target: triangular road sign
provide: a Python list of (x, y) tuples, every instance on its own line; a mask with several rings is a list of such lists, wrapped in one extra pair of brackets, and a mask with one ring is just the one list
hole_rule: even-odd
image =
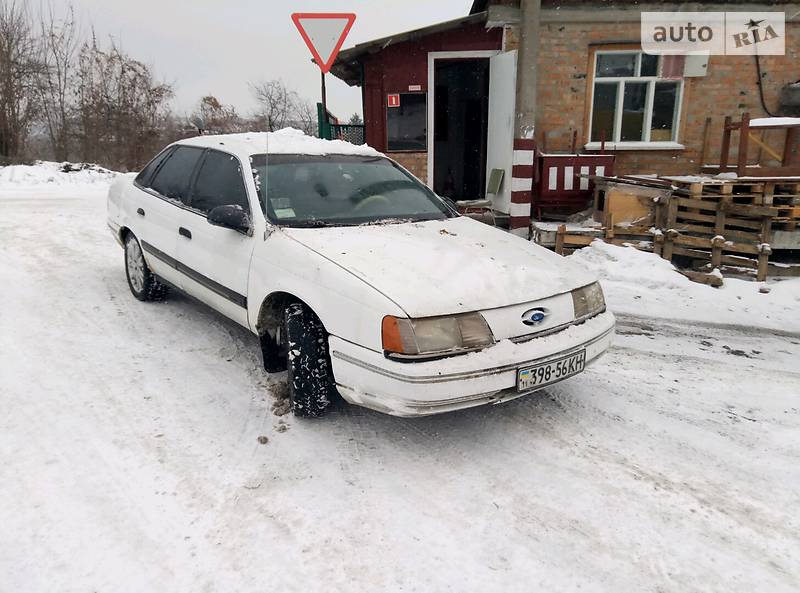
[(315, 61), (323, 73), (327, 73), (333, 64), (356, 18), (356, 14), (350, 13), (295, 13), (290, 16), (312, 54)]

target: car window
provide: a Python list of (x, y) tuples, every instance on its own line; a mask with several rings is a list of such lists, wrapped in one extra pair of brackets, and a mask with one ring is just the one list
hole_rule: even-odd
[(349, 155), (322, 155), (260, 154), (251, 156), (251, 165), (262, 208), (271, 222), (289, 226), (311, 226), (360, 224), (377, 222), (444, 219), (455, 215), (448, 206), (419, 181), (385, 158)]
[(157, 172), (150, 186), (154, 190), (163, 196), (187, 203), (189, 195), (189, 187), (192, 174), (199, 159), (203, 153), (203, 149), (191, 147), (179, 146), (169, 157)]
[(145, 187), (150, 187), (150, 182), (153, 175), (159, 166), (171, 153), (174, 147), (169, 147), (162, 151), (147, 164), (136, 177), (135, 181), (139, 184)]
[(192, 208), (207, 213), (215, 207), (223, 205), (239, 205), (244, 211), (250, 212), (247, 194), (239, 161), (236, 157), (219, 151), (211, 150), (207, 153), (196, 180), (190, 204)]

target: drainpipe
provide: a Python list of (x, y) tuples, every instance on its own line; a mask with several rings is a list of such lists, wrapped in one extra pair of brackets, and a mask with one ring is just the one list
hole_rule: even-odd
[(517, 67), (515, 136), (513, 150), (512, 185), (510, 213), (510, 231), (527, 239), (530, 235), (531, 206), (533, 190), (535, 147), (534, 135), (537, 101), (537, 90), (539, 43), (539, 27), (541, 0), (520, 0), (519, 46)]

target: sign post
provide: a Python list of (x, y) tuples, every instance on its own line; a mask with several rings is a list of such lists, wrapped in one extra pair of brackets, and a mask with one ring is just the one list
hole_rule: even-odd
[[(321, 72), (321, 97), (325, 124), (329, 123), (328, 118), (325, 76), (332, 66), (356, 18), (355, 13), (294, 13), (291, 17), (303, 40), (310, 51), (314, 60)], [(322, 128), (319, 132), (321, 138), (324, 133)]]

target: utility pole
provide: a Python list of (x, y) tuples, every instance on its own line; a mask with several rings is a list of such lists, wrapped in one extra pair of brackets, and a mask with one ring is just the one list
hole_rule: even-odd
[(520, 0), (520, 17), (516, 89), (516, 109), (513, 169), (514, 184), (518, 191), (512, 191), (510, 213), (510, 229), (512, 233), (529, 238), (533, 188), (535, 147), (535, 130), (537, 102), (538, 58), (539, 57), (541, 0)]

